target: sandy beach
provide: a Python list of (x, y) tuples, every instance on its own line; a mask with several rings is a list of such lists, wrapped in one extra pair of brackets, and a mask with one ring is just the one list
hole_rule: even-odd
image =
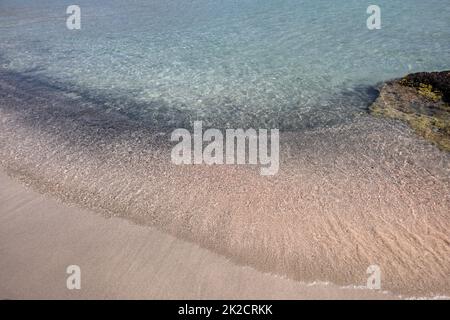
[[(58, 0), (33, 1), (1, 0), (0, 5), (0, 299), (94, 298), (129, 299), (363, 299), (450, 298), (450, 161), (450, 25), (448, 0), (412, 1), (390, 0), (371, 5), (353, 1), (311, 1), (133, 0), (81, 0), (71, 6)], [(66, 289), (66, 271), (68, 265), (80, 265), (82, 272), (82, 291)], [(376, 278), (377, 290), (367, 290), (367, 280)]]
[[(338, 287), (330, 284), (309, 285), (278, 276), (259, 272), (249, 267), (239, 266), (220, 256), (191, 243), (183, 241), (149, 227), (139, 226), (117, 218), (107, 219), (95, 213), (61, 203), (50, 197), (39, 194), (12, 180), (4, 172), (0, 172), (0, 299), (209, 299), (390, 299), (398, 297), (379, 291)], [(66, 285), (66, 267), (75, 264), (81, 267), (82, 290), (67, 290)]]
[[(257, 166), (209, 166), (203, 165), (177, 166), (171, 163), (169, 136), (163, 131), (151, 131), (114, 112), (106, 113), (69, 95), (54, 93), (34, 83), (16, 84), (3, 80), (0, 85), (5, 93), (0, 101), (0, 157), (2, 167), (12, 176), (41, 193), (51, 195), (68, 203), (74, 203), (109, 217), (115, 216), (129, 220), (141, 226), (128, 225), (126, 221), (114, 222), (90, 215), (49, 210), (55, 229), (59, 222), (72, 229), (71, 219), (77, 219), (76, 226), (89, 226), (97, 238), (101, 233), (93, 230), (110, 225), (120, 230), (125, 227), (156, 238), (160, 237), (189, 247), (184, 254), (192, 250), (228, 262), (226, 269), (240, 270), (234, 277), (246, 271), (233, 265), (248, 266), (260, 272), (282, 276), (295, 287), (299, 283), (329, 282), (341, 286), (364, 286), (367, 279), (366, 269), (371, 265), (379, 265), (382, 271), (382, 288), (397, 295), (431, 297), (449, 295), (450, 253), (449, 240), (450, 176), (449, 155), (416, 135), (404, 124), (362, 114), (349, 123), (299, 132), (283, 132), (280, 137), (280, 171), (276, 176), (262, 177)], [(21, 238), (7, 236), (8, 224), (2, 223), (4, 243), (11, 243), (8, 252), (21, 255)], [(48, 234), (26, 220), (32, 212), (22, 209), (22, 224), (29, 225), (35, 236)], [(104, 252), (106, 239), (89, 241), (74, 234), (75, 239)], [(209, 297), (249, 294), (229, 287)], [(57, 242), (52, 236), (41, 240), (44, 252), (53, 251), (46, 243)], [(16, 216), (2, 202), (2, 215), (11, 219)], [(196, 270), (199, 262), (186, 262), (186, 268)], [(21, 190), (13, 203), (13, 208), (20, 204)], [(1, 270), (18, 269), (16, 262)], [(110, 229), (105, 237), (119, 237)], [(157, 295), (174, 295), (161, 289)], [(93, 263), (79, 249), (87, 263)], [(137, 253), (132, 259), (146, 259)], [(293, 297), (289, 289), (281, 294)], [(23, 261), (35, 258), (30, 253)], [(68, 231), (60, 231), (59, 236), (64, 237)], [(23, 230), (21, 234), (26, 239), (28, 231)], [(153, 227), (172, 236), (156, 232)], [(6, 257), (1, 263), (12, 263)], [(109, 263), (111, 258), (100, 263)]]

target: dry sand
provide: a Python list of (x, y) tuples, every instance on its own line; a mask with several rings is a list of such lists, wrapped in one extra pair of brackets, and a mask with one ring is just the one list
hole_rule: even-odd
[[(163, 299), (369, 299), (384, 299), (397, 297), (379, 291), (347, 288), (321, 284), (309, 285), (273, 275), (261, 273), (249, 267), (238, 266), (223, 257), (201, 248), (194, 244), (183, 241), (149, 227), (139, 226), (117, 218), (107, 219), (89, 211), (66, 205), (27, 189), (0, 171), (0, 299), (90, 299), (99, 298), (118, 299), (154, 298)], [(81, 290), (67, 290), (66, 285), (66, 266), (75, 264), (81, 267)]]

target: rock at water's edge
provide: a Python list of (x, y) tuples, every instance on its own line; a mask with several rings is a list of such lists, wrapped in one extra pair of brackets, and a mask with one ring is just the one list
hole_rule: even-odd
[(450, 151), (450, 71), (445, 71), (441, 72), (425, 72), (410, 74), (401, 79), (397, 79), (386, 83), (381, 87), (380, 94), (376, 101), (371, 105), (370, 110), (372, 114), (406, 121), (416, 132), (439, 147), (444, 150)]

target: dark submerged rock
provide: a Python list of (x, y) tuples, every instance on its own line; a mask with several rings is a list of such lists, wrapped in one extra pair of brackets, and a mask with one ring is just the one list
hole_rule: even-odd
[(450, 71), (444, 71), (442, 72), (423, 72), (410, 74), (402, 78), (387, 82), (381, 88), (379, 96), (369, 109), (372, 114), (402, 120), (406, 122), (418, 133), (444, 150), (450, 151)]

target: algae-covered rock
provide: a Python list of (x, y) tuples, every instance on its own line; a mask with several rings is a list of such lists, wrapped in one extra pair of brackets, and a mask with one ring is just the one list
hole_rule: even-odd
[(432, 72), (428, 73), (424, 72), (407, 75), (403, 78), (387, 82), (381, 88), (379, 96), (370, 108), (372, 114), (406, 121), (418, 134), (431, 141), (444, 150), (450, 151), (450, 71), (444, 71), (442, 72)]

